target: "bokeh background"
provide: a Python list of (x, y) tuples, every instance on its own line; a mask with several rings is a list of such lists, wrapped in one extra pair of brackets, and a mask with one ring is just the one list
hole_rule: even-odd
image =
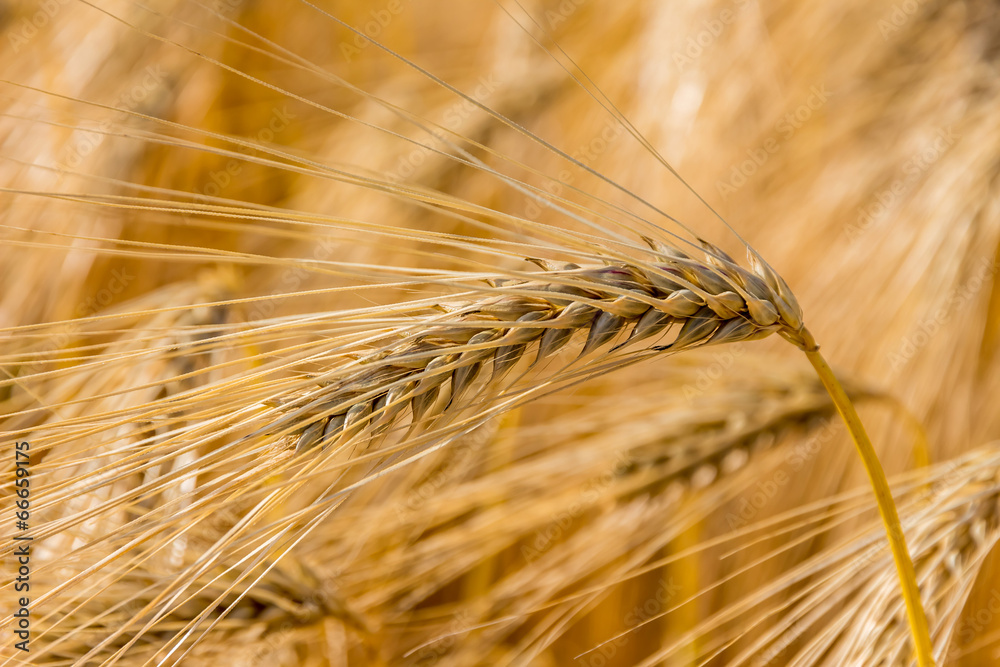
[[(481, 237), (489, 233), (463, 202), (516, 216), (510, 228), (542, 221), (582, 234), (586, 229), (480, 170), (456, 163), (406, 118), (411, 113), (464, 137), (474, 155), (574, 203), (599, 199), (609, 217), (670, 215), (741, 259), (739, 233), (790, 283), (827, 358), (851, 389), (889, 474), (905, 474), (990, 446), (1000, 435), (1000, 291), (999, 10), (996, 2), (739, 0), (688, 2), (386, 0), (306, 3), (235, 0), (204, 2), (31, 0), (0, 5), (0, 335), (3, 339), (2, 432), (48, 442), (46, 475), (97, 474), (102, 443), (137, 437), (115, 416), (182, 390), (249, 372), (248, 357), (320, 335), (300, 328), (282, 337), (151, 356), (220, 326), (232, 332), (306, 313), (391, 304), (411, 295), (405, 288), (352, 289), (366, 281), (346, 266), (465, 268), (460, 254), (406, 235), (409, 229)], [(685, 354), (617, 371), (527, 404), (415, 464), (369, 486), (303, 542), (187, 654), (181, 664), (386, 665), (588, 665), (687, 664), (896, 664), (861, 649), (905, 642), (885, 549), (867, 559), (854, 554), (792, 582), (781, 577), (879, 528), (862, 469), (801, 354), (778, 338)], [(949, 619), (948, 665), (990, 665), (997, 660), (995, 500), (971, 514), (950, 508), (927, 538), (926, 580), (951, 592), (930, 616)], [(170, 578), (168, 561), (121, 578), (77, 611), (53, 605), (38, 629), (67, 617), (39, 646), (116, 600), (139, 601), (142, 583)], [(178, 659), (156, 651), (202, 606), (197, 595), (175, 617), (121, 653), (122, 664)], [(38, 552), (39, 565), (124, 524), (110, 515), (57, 531)], [(126, 606), (29, 663), (74, 664), (117, 619), (141, 613)], [(70, 503), (39, 504), (39, 523), (99, 507), (122, 490), (110, 485)], [(841, 599), (831, 587), (802, 619), (787, 615), (825, 571), (844, 574)], [(830, 648), (805, 650), (816, 636), (855, 637), (852, 663)], [(649, 150), (652, 146), (732, 227), (732, 231)], [(400, 230), (392, 244), (365, 231), (356, 220)], [(979, 489), (964, 474), (955, 464), (948, 485)], [(244, 218), (206, 214), (211, 207), (240, 207)], [(451, 205), (426, 206), (416, 192), (432, 191)], [(496, 270), (527, 270), (519, 258), (496, 260)], [(616, 112), (630, 120), (648, 146), (620, 125)], [(927, 508), (915, 481), (913, 508)], [(388, 192), (376, 179), (414, 189)], [(69, 466), (84, 451), (93, 466)]]

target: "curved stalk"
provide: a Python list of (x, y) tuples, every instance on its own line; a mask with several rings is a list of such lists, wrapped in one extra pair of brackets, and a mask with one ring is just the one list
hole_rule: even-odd
[(914, 568), (906, 543), (905, 538), (891, 491), (880, 462), (853, 404), (816, 345), (803, 348), (841, 416), (860, 455), (874, 491), (880, 514), (886, 530), (901, 586), (911, 633), (915, 645), (918, 667), (934, 667), (933, 649), (925, 613), (921, 601)]

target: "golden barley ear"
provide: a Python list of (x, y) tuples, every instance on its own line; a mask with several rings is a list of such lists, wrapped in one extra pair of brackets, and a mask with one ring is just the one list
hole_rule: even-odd
[[(629, 331), (624, 341), (610, 351), (677, 329), (671, 343), (652, 347), (654, 351), (677, 352), (696, 346), (738, 342), (761, 338), (790, 325), (774, 317), (778, 295), (727, 260), (721, 267), (684, 258), (665, 256), (657, 265), (611, 263), (596, 267), (564, 266), (535, 275), (532, 280), (493, 280), (492, 296), (485, 296), (479, 302), (435, 304), (447, 315), (424, 318), (424, 332), (412, 324), (396, 332), (403, 343), (382, 348), (360, 361), (357, 369), (283, 405), (301, 425), (295, 450), (304, 452), (319, 444), (342, 446), (367, 429), (384, 432), (408, 409), (414, 424), (436, 417), (458, 403), (487, 364), (491, 369), (488, 384), (499, 385), (534, 345), (536, 361), (543, 360), (570, 342), (576, 332), (585, 334), (581, 357), (603, 348)], [(450, 391), (448, 401), (437, 400), (443, 387)]]

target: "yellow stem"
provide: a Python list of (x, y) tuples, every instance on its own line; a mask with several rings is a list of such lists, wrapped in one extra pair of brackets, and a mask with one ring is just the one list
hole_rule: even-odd
[(842, 418), (861, 457), (875, 494), (879, 511), (886, 530), (903, 593), (910, 630), (914, 642), (919, 667), (934, 667), (933, 650), (926, 618), (920, 598), (914, 567), (906, 545), (905, 538), (888, 482), (874, 448), (852, 403), (831, 369), (815, 346), (811, 346), (805, 352), (829, 394)]

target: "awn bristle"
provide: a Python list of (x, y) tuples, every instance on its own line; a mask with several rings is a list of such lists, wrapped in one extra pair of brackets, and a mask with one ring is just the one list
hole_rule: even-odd
[[(452, 646), (427, 645), (442, 666), (470, 664), (479, 648), (502, 644), (530, 622), (536, 630), (554, 628), (567, 614), (582, 615), (620, 581), (631, 578), (689, 526), (712, 514), (725, 492), (714, 493), (681, 515), (675, 512), (685, 499), (720, 486), (792, 433), (812, 430), (833, 408), (821, 386), (793, 374), (770, 381), (733, 371), (726, 387), (699, 401), (697, 410), (662, 410), (686, 404), (679, 388), (694, 377), (694, 372), (665, 371), (670, 394), (659, 379), (635, 388), (640, 397), (624, 410), (613, 400), (607, 407), (588, 405), (548, 424), (546, 435), (519, 428), (517, 438), (547, 437), (547, 447), (497, 473), (439, 482), (432, 496), (416, 496), (422, 484), (440, 478), (434, 467), (421, 473), (425, 480), (387, 479), (387, 490), (395, 490), (380, 503), (353, 503), (329, 518), (323, 534), (302, 550), (295, 562), (278, 564), (227, 617), (233, 622), (250, 621), (260, 636), (245, 637), (234, 626), (217, 630), (244, 644), (251, 655), (263, 647), (277, 646), (325, 622), (337, 625), (375, 656), (387, 636), (395, 636), (391, 621), (405, 609), (417, 614), (425, 601), (493, 555), (513, 547), (520, 565), (489, 591), (480, 606), (466, 614), (468, 624), (491, 623), (487, 629)], [(95, 602), (86, 604), (50, 632), (65, 654), (85, 654), (96, 637), (120, 636), (104, 650), (120, 647), (135, 630), (119, 634), (162, 589), (145, 569), (121, 575), (103, 594), (117, 603), (107, 610)], [(232, 583), (230, 573), (215, 581), (205, 575), (195, 582), (206, 588), (167, 616), (171, 623), (186, 624)], [(536, 539), (581, 501), (581, 488), (596, 484), (601, 493), (587, 498), (576, 525), (559, 529), (567, 536), (540, 548)], [(526, 656), (545, 650), (551, 640), (534, 632), (516, 642), (516, 654)], [(447, 623), (430, 622), (414, 637), (401, 640), (418, 646), (454, 629)], [(146, 634), (128, 664), (138, 663), (158, 644), (155, 636)], [(363, 549), (339, 537), (359, 526), (369, 526)], [(398, 536), (445, 528), (415, 544)], [(263, 618), (256, 618), (255, 605), (269, 605), (282, 601)], [(575, 585), (588, 592), (560, 601), (564, 590)], [(635, 419), (653, 422), (640, 434), (627, 425)], [(453, 451), (445, 450), (439, 463), (449, 473)], [(330, 567), (341, 573), (336, 589), (328, 586)], [(463, 526), (478, 540), (455, 542)], [(205, 527), (224, 532), (229, 525), (208, 521)], [(490, 499), (498, 496), (510, 499), (498, 507)], [(233, 594), (223, 598), (226, 607), (236, 604)], [(578, 530), (596, 523), (602, 531)], [(413, 476), (417, 465), (398, 471)], [(488, 446), (493, 433), (480, 433)], [(673, 519), (662, 517), (672, 507)], [(547, 612), (535, 619), (534, 609)], [(476, 525), (494, 526), (486, 532)]]
[[(804, 589), (781, 614), (781, 619), (735, 658), (734, 664), (757, 664), (763, 659), (801, 667), (816, 665), (907, 665), (912, 647), (892, 560), (880, 538), (880, 527), (870, 524), (829, 550), (817, 555), (788, 573), (781, 585), (766, 588), (768, 595), (812, 578), (816, 581)], [(899, 508), (908, 518), (904, 524), (928, 616), (938, 662), (944, 664), (961, 654), (963, 647), (956, 644), (966, 603), (986, 560), (1000, 540), (1000, 454), (995, 445), (982, 448), (956, 459), (908, 474), (897, 482)]]

